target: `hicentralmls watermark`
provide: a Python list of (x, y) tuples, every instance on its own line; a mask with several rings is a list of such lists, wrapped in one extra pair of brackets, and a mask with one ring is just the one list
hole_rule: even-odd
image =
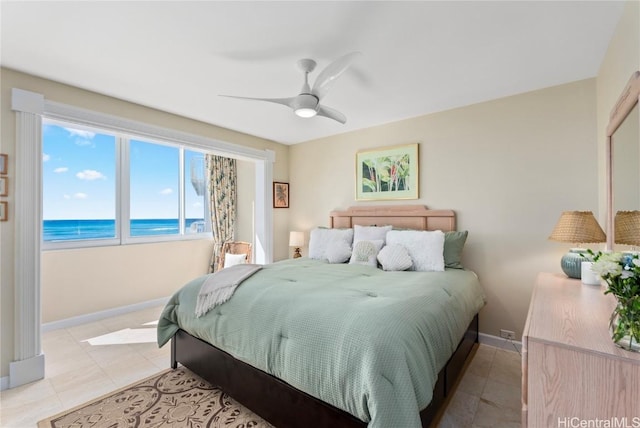
[(558, 417), (558, 421), (557, 428), (640, 428), (640, 416), (634, 417), (615, 417), (604, 419), (594, 418), (596, 419), (585, 419), (577, 417)]

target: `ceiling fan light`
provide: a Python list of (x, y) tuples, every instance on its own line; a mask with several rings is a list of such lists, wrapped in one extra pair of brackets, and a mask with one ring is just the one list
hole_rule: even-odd
[(305, 118), (310, 118), (316, 115), (317, 113), (316, 109), (303, 107), (295, 110), (294, 111), (295, 114), (300, 117)]
[(307, 118), (314, 117), (317, 113), (318, 102), (318, 98), (311, 94), (302, 93), (295, 98), (291, 104), (294, 112), (298, 117)]

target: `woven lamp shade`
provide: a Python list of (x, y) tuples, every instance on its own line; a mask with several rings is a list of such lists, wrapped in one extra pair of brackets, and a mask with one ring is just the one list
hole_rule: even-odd
[[(606, 241), (606, 236), (604, 232), (597, 222), (591, 211), (564, 211), (549, 238), (556, 241), (572, 243), (597, 243)], [(581, 267), (583, 261), (589, 261), (581, 255), (584, 250), (575, 247), (562, 257), (561, 262), (561, 266), (564, 273), (571, 278), (581, 279)]]
[(596, 243), (605, 242), (606, 236), (604, 232), (596, 220), (591, 211), (564, 211), (559, 220), (549, 238), (549, 239), (561, 242), (578, 243)]
[(615, 216), (615, 243), (637, 246), (640, 246), (640, 211), (618, 211)]

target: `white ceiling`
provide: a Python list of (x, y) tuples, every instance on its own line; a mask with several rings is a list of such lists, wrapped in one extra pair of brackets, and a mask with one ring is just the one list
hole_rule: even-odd
[[(309, 2), (223, 2), (77, 1), (15, 2), (1, 1), (1, 62), (3, 66), (220, 126), (288, 144), (292, 144), (596, 76), (607, 47), (621, 15), (624, 1), (535, 1)], [(318, 61), (317, 70), (310, 75), (310, 81), (335, 58), (352, 51), (363, 52), (358, 61), (337, 81), (322, 103), (343, 112), (348, 118), (345, 126), (324, 117), (301, 119), (283, 105), (218, 97), (223, 94), (253, 97), (288, 97), (298, 95), (304, 78), (295, 65), (298, 59), (308, 57)]]

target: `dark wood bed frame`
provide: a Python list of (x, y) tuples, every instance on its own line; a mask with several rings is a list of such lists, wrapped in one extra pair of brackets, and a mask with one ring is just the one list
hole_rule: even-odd
[[(239, 360), (210, 344), (179, 330), (171, 341), (171, 366), (175, 369), (179, 363), (221, 389), (248, 408), (278, 428), (339, 427), (364, 427), (368, 424), (348, 413), (303, 392), (275, 377)], [(353, 207), (346, 211), (331, 212), (330, 227), (352, 227), (356, 225), (384, 225), (391, 224), (397, 227), (426, 230), (455, 230), (455, 213), (450, 210), (429, 210), (423, 206), (391, 206), (387, 207)], [(461, 374), (467, 360), (475, 348), (478, 341), (478, 315), (476, 314), (454, 352), (443, 369), (439, 372), (431, 403), (420, 412), (422, 426), (427, 427), (435, 420)]]

